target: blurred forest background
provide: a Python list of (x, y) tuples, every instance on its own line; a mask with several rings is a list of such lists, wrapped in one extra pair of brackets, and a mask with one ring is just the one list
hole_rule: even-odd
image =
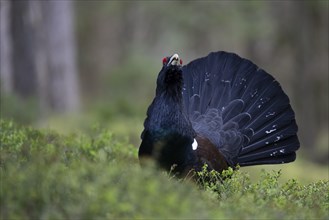
[(77, 130), (87, 131), (95, 124), (110, 128), (116, 135), (129, 141), (138, 147), (146, 110), (154, 95), (156, 78), (161, 66), (162, 58), (177, 52), (185, 63), (214, 51), (223, 50), (236, 53), (251, 60), (271, 74), (279, 81), (289, 97), (296, 114), (303, 157), (316, 163), (328, 166), (328, 47), (328, 1), (159, 1), (19, 1), (1, 0), (0, 16), (1, 58), (1, 118), (10, 118), (22, 124), (28, 124), (38, 127), (49, 127), (65, 133)]

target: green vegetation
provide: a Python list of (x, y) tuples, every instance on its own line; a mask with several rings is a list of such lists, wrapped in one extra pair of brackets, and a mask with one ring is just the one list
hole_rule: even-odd
[(61, 135), (55, 132), (47, 130), (39, 130), (28, 127), (22, 127), (10, 121), (0, 120), (1, 159), (0, 163), (1, 181), (1, 219), (62, 219), (143, 218), (193, 218), (197, 219), (212, 218), (230, 218), (234, 219), (257, 218), (279, 219), (286, 218), (300, 219), (329, 218), (329, 181), (325, 180), (303, 185), (294, 179), (283, 183), (279, 181), (281, 172), (267, 172), (263, 171), (261, 176), (256, 182), (252, 182), (248, 174), (239, 170), (235, 171), (229, 170), (220, 175), (215, 172), (198, 172), (200, 185), (188, 180), (179, 180), (151, 167), (140, 169), (137, 158), (137, 149), (127, 142), (117, 139), (111, 132), (96, 127), (91, 129), (88, 135), (81, 134)]

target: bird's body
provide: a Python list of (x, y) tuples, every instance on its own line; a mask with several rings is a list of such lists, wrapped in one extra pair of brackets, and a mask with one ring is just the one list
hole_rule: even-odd
[(218, 52), (210, 54), (206, 57), (195, 60), (182, 67), (179, 63), (179, 58), (177, 54), (166, 58), (157, 80), (157, 87), (155, 97), (147, 112), (147, 117), (144, 123), (144, 130), (142, 134), (142, 141), (139, 151), (139, 158), (148, 157), (154, 158), (160, 166), (169, 171), (175, 165), (175, 172), (185, 175), (191, 169), (200, 170), (205, 162), (209, 168), (221, 171), (229, 166), (234, 167), (238, 164), (242, 166), (261, 164), (287, 163), (295, 160), (295, 152), (299, 147), (299, 142), (297, 136), (297, 125), (287, 96), (282, 90), (279, 84), (274, 78), (251, 62), (232, 53)]

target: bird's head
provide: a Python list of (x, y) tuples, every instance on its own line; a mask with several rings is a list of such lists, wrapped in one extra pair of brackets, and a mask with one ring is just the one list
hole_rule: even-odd
[(166, 67), (170, 66), (174, 66), (181, 67), (182, 63), (182, 61), (179, 57), (178, 54), (175, 54), (169, 57), (164, 57), (162, 61), (163, 65), (163, 67), (168, 66)]
[(177, 53), (173, 55), (168, 57), (164, 57), (162, 60), (163, 65), (161, 70), (158, 76), (157, 83), (157, 94), (160, 92), (167, 91), (171, 91), (180, 92), (183, 82), (181, 66), (182, 68), (182, 61), (179, 57)]

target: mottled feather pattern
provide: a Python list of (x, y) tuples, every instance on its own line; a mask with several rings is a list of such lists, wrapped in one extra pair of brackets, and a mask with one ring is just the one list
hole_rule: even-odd
[[(242, 144), (249, 142), (250, 138), (253, 133), (251, 129), (240, 129), (246, 122), (250, 120), (250, 115), (247, 113), (243, 113), (236, 111), (225, 111), (226, 107), (222, 111), (214, 108), (209, 108), (204, 115), (199, 113), (196, 110), (192, 116), (192, 125), (197, 134), (208, 138), (218, 149), (225, 157), (228, 163), (233, 167), (237, 162), (237, 155), (240, 153)], [(223, 121), (223, 111), (226, 116), (230, 113), (230, 120), (226, 121)], [(233, 105), (240, 103), (232, 101), (228, 107), (229, 108), (234, 109)]]

